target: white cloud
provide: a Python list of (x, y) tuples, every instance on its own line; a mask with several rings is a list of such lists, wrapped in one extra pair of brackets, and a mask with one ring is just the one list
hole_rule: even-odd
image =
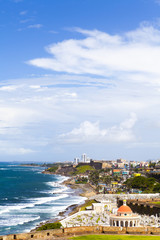
[(33, 29), (31, 28), (39, 29), (43, 27), (43, 25), (41, 24), (33, 24), (31, 25), (30, 25), (26, 28)]
[(34, 119), (38, 118), (36, 111), (32, 109), (26, 108), (15, 107), (11, 106), (13, 107), (0, 107), (0, 128), (5, 128), (7, 131), (7, 128), (13, 128), (17, 127), (19, 128), (23, 126), (25, 126), (31, 122), (35, 121)]
[[(151, 142), (156, 143), (149, 153), (155, 155), (156, 149), (158, 154), (158, 143), (160, 143), (159, 132), (159, 125), (155, 123), (160, 121), (160, 70), (158, 65), (160, 56), (160, 34), (158, 29), (152, 26), (143, 24), (140, 28), (120, 35), (112, 35), (95, 30), (91, 31), (79, 29), (75, 30), (84, 35), (84, 39), (77, 40), (73, 39), (66, 40), (50, 46), (47, 49), (51, 56), (50, 58), (34, 60), (29, 63), (61, 72), (57, 74), (33, 75), (27, 79), (13, 79), (0, 83), (0, 137), (8, 141), (6, 146), (10, 147), (12, 140), (16, 141), (14, 149), (32, 149), (36, 152), (47, 152), (51, 156), (56, 152), (54, 146), (58, 146), (62, 150), (63, 154), (62, 159), (67, 155), (69, 160), (74, 151), (69, 149), (73, 145), (67, 143), (78, 143), (74, 145), (78, 152), (85, 151), (82, 148), (94, 150), (90, 143), (97, 147), (96, 152), (103, 152), (103, 156), (110, 157), (110, 153), (116, 148), (122, 153), (122, 158), (124, 153), (131, 157), (136, 153), (136, 159), (140, 160), (139, 153), (143, 153), (144, 159), (148, 157), (143, 145), (149, 146)], [(140, 143), (140, 147), (136, 148), (136, 143)], [(128, 119), (126, 119), (130, 112), (133, 112)], [(108, 145), (114, 148), (109, 149)], [(59, 154), (56, 159), (59, 160)]]
[(62, 133), (59, 137), (60, 140), (65, 142), (68, 143), (83, 143), (87, 142), (90, 143), (94, 143), (101, 142), (99, 143), (110, 142), (119, 142), (119, 143), (132, 141), (136, 138), (135, 137), (132, 130), (137, 120), (135, 113), (131, 113), (130, 118), (126, 119), (125, 121), (121, 123), (117, 126), (117, 125), (104, 129), (100, 129), (99, 123), (97, 122), (93, 123), (88, 121), (82, 122), (79, 127), (80, 128), (75, 128), (70, 132), (63, 134)]
[(26, 15), (27, 13), (27, 11), (22, 11), (18, 14), (22, 15)]
[(36, 89), (40, 89), (42, 87), (39, 85), (30, 85), (30, 88)]
[(59, 33), (57, 31), (51, 30), (50, 29), (49, 33), (55, 34)]
[(6, 148), (8, 149), (3, 148), (2, 150), (0, 147), (0, 151), (1, 151), (9, 155), (21, 155), (30, 154), (35, 152), (35, 151), (31, 149), (21, 148), (23, 147), (19, 148), (8, 148), (10, 149)]
[[(78, 76), (66, 74), (54, 74), (37, 77), (35, 75), (28, 79), (12, 79), (6, 82), (5, 86), (3, 81), (0, 85), (3, 89), (0, 95), (0, 138), (6, 142), (5, 146), (1, 143), (0, 154), (7, 154), (7, 148), (10, 149), (10, 154), (16, 154), (16, 149), (30, 149), (36, 153), (40, 158), (42, 153), (47, 153), (47, 158), (54, 155), (55, 159), (59, 161), (59, 156), (54, 147), (57, 145), (63, 152), (61, 159), (67, 156), (69, 160), (73, 152), (68, 149), (73, 145), (67, 143), (76, 143), (77, 152), (86, 151), (82, 149), (82, 146), (86, 148), (92, 143), (97, 147), (97, 152), (103, 152), (103, 156), (109, 157), (112, 151), (106, 147), (111, 144), (116, 149), (121, 146), (122, 151), (126, 153), (132, 149), (136, 149), (136, 144), (131, 144), (137, 142), (146, 143), (149, 135), (149, 141), (160, 142), (159, 137), (151, 136), (154, 126), (153, 121), (160, 121), (160, 95), (158, 89), (153, 85), (148, 87), (143, 81), (139, 81), (138, 85), (132, 81), (128, 82), (127, 79), (132, 77), (130, 75), (125, 79), (108, 79), (100, 77)], [(8, 91), (7, 86), (16, 86), (14, 91)], [(130, 112), (135, 112), (128, 119), (124, 121)], [(155, 130), (158, 136), (159, 126), (155, 125)], [(132, 148), (127, 148), (129, 143)], [(17, 153), (24, 152), (19, 150)], [(101, 145), (105, 146), (103, 150)], [(87, 118), (87, 122), (83, 121)], [(72, 133), (71, 129), (75, 130)], [(138, 119), (136, 122), (136, 115)]]
[(76, 30), (87, 37), (79, 40), (73, 39), (66, 40), (49, 46), (45, 49), (53, 56), (50, 58), (39, 58), (28, 61), (29, 64), (39, 67), (59, 72), (64, 72), (78, 74), (91, 74), (105, 76), (125, 76), (125, 74), (138, 74), (142, 75), (147, 74), (151, 77), (160, 76), (160, 70), (159, 66), (160, 58), (160, 30), (150, 25), (145, 26), (144, 23), (140, 28), (120, 35), (112, 35), (96, 30), (90, 31), (76, 28)]
[(156, 3), (160, 5), (160, 0), (155, 0), (155, 4)]
[(27, 149), (22, 147), (18, 148), (19, 147), (7, 147), (9, 146), (5, 147), (1, 147), (0, 145), (0, 152), (1, 154), (10, 155), (24, 155), (34, 153), (35, 151), (31, 149)]
[(18, 87), (19, 86), (11, 85), (10, 86), (6, 86), (0, 87), (0, 91), (15, 91)]

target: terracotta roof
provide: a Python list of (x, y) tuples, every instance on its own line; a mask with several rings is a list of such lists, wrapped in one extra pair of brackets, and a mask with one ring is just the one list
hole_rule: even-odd
[(129, 212), (132, 213), (132, 211), (130, 207), (125, 205), (122, 205), (118, 210), (118, 212), (119, 212), (123, 213), (121, 212), (126, 213), (126, 212), (129, 213)]

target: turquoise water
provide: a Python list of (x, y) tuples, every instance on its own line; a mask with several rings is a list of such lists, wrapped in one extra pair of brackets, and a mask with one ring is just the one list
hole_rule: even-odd
[(41, 222), (48, 220), (53, 219), (57, 216), (59, 212), (63, 211), (70, 205), (79, 203), (83, 201), (82, 197), (74, 195), (72, 189), (68, 188), (61, 184), (66, 178), (61, 176), (53, 175), (47, 175), (41, 173), (44, 168), (38, 167), (24, 167), (17, 164), (15, 165), (11, 163), (0, 163), (0, 235), (12, 234), (13, 233), (27, 232), (34, 228)]

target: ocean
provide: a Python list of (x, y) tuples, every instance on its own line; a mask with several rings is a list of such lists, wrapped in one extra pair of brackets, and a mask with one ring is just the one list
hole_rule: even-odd
[(69, 206), (74, 204), (78, 204), (83, 202), (85, 198), (79, 196), (75, 194), (74, 190), (60, 184), (68, 178), (61, 176), (44, 174), (40, 173), (45, 169), (41, 167), (26, 167), (11, 163), (0, 163), (0, 235), (4, 235), (16, 233), (27, 232), (34, 228), (41, 222), (47, 221), (54, 218), (58, 216), (59, 212), (63, 211)]

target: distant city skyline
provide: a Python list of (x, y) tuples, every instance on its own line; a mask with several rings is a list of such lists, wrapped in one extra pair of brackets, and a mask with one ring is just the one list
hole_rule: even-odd
[(72, 161), (75, 156), (79, 156), (84, 152), (89, 156), (96, 159), (116, 159), (121, 158), (129, 160), (143, 161), (160, 158), (160, 59), (160, 0), (154, 0), (58, 0), (41, 0), (37, 1), (29, 0), (0, 0), (0, 30), (1, 34), (0, 43), (0, 124), (0, 161), (27, 161), (31, 162)]

